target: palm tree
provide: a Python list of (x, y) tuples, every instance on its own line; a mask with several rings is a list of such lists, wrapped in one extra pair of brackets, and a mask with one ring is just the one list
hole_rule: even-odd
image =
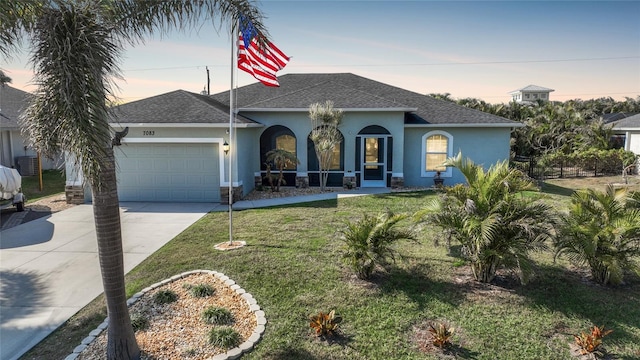
[(459, 242), (463, 247), (463, 253), (470, 261), (473, 274), (476, 280), (483, 282), (492, 282), (498, 268), (503, 267), (517, 269), (522, 283), (526, 281), (531, 271), (531, 262), (527, 253), (533, 250), (543, 249), (545, 241), (553, 235), (553, 217), (550, 207), (523, 193), (525, 191), (534, 189), (533, 183), (518, 170), (510, 169), (506, 161), (495, 164), (486, 171), (468, 159), (463, 159), (459, 153), (455, 158), (449, 158), (444, 165), (456, 167), (466, 178), (468, 185), (459, 184), (445, 189), (445, 194), (431, 203), (423, 210), (416, 213), (417, 220), (432, 223), (444, 229), (446, 236)]
[(157, 32), (164, 33), (174, 28), (183, 29), (217, 17), (235, 22), (243, 15), (262, 33), (266, 34), (262, 21), (262, 13), (247, 0), (173, 0), (155, 1), (121, 0), (2, 0), (0, 4), (0, 52), (8, 56), (19, 47), (24, 39), (30, 39), (31, 61), (34, 65), (36, 90), (33, 99), (22, 120), (23, 130), (34, 148), (44, 154), (54, 154), (62, 150), (73, 154), (92, 190), (94, 216), (100, 263), (109, 319), (107, 353), (107, 359), (139, 359), (140, 353), (131, 325), (126, 302), (121, 231), (112, 136), (108, 120), (110, 115), (107, 100), (113, 93), (112, 78), (120, 76), (118, 61), (126, 43), (133, 45), (142, 43), (147, 35)]
[(325, 190), (330, 168), (332, 163), (334, 152), (336, 148), (342, 142), (343, 137), (338, 128), (342, 122), (343, 114), (342, 110), (334, 109), (332, 101), (327, 101), (323, 104), (319, 103), (312, 104), (309, 109), (309, 115), (312, 124), (312, 128), (310, 138), (314, 145), (315, 150), (319, 165), (320, 177), (320, 184), (321, 192)]
[(278, 170), (279, 170), (279, 174), (276, 185), (276, 191), (279, 192), (281, 184), (285, 184), (284, 176), (283, 172), (285, 167), (289, 165), (298, 164), (300, 163), (299, 159), (292, 153), (283, 149), (273, 149), (266, 153), (266, 161), (269, 163), (273, 162)]
[(588, 189), (575, 192), (572, 198), (572, 207), (568, 215), (564, 217), (561, 235), (556, 240), (556, 256), (566, 255), (572, 261), (581, 264), (587, 264), (595, 281), (602, 284), (618, 284), (622, 282), (625, 269), (640, 272), (640, 262), (638, 258), (640, 254), (640, 208), (635, 207), (635, 199), (629, 196), (625, 188), (614, 189), (610, 184), (604, 192)]
[(395, 259), (394, 252), (392, 245), (400, 239), (415, 240), (415, 236), (414, 232), (408, 229), (398, 229), (397, 224), (408, 216), (405, 214), (394, 214), (391, 210), (376, 216), (372, 216), (365, 214), (363, 218), (355, 222), (347, 222), (345, 228), (340, 230), (341, 238), (345, 245), (345, 249), (343, 253), (343, 260), (347, 263), (360, 279), (367, 279), (371, 276), (377, 265), (382, 265), (386, 263), (388, 258)]

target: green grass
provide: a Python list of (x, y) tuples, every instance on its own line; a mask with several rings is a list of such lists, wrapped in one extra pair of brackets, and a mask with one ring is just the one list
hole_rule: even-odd
[[(234, 216), (234, 239), (247, 241), (247, 246), (237, 250), (221, 252), (213, 249), (214, 244), (228, 240), (228, 213), (208, 214), (147, 259), (127, 275), (127, 292), (129, 297), (144, 287), (182, 272), (195, 269), (210, 269), (224, 273), (253, 295), (265, 312), (268, 323), (262, 340), (244, 359), (437, 359), (439, 354), (422, 354), (413, 339), (413, 328), (430, 320), (445, 321), (456, 329), (451, 352), (459, 359), (572, 359), (569, 346), (573, 336), (595, 324), (615, 331), (604, 340), (605, 348), (622, 360), (640, 357), (640, 279), (631, 276), (625, 286), (611, 288), (595, 285), (584, 277), (589, 273), (573, 267), (563, 260), (554, 262), (552, 251), (536, 254), (536, 276), (523, 287), (508, 273), (501, 273), (495, 284), (488, 285), (470, 281), (470, 269), (457, 255), (461, 249), (455, 243), (451, 250), (433, 245), (433, 237), (442, 236), (438, 229), (423, 228), (419, 242), (402, 241), (397, 244), (399, 256), (395, 265), (375, 274), (371, 282), (356, 280), (341, 262), (341, 245), (336, 230), (343, 226), (345, 220), (356, 220), (365, 213), (375, 214), (388, 208), (397, 213), (417, 211), (434, 194), (430, 192), (409, 192), (299, 204), (274, 208), (239, 211)], [(83, 324), (87, 335), (93, 328), (89, 320), (102, 311), (101, 297), (46, 339), (24, 359), (37, 359), (40, 354), (63, 359), (83, 338), (70, 336)], [(340, 340), (332, 343), (317, 341), (309, 327), (309, 316), (333, 309), (343, 317)], [(543, 196), (560, 210), (567, 206), (569, 198), (558, 190)], [(402, 226), (411, 226), (406, 219)]]
[(64, 171), (56, 170), (44, 170), (42, 173), (42, 180), (43, 188), (41, 192), (40, 187), (40, 181), (39, 176), (28, 176), (22, 177), (22, 190), (27, 199), (27, 203), (33, 202), (45, 197), (65, 192), (65, 182)]

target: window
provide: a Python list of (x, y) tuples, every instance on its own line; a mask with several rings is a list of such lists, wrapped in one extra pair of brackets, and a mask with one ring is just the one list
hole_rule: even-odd
[(453, 140), (451, 135), (442, 131), (433, 131), (423, 135), (422, 148), (422, 177), (433, 177), (437, 171), (441, 171), (441, 176), (451, 176), (451, 169), (441, 165), (447, 158), (452, 156)]
[[(260, 142), (261, 170), (266, 170), (266, 154), (273, 149), (283, 149), (297, 156), (296, 145), (296, 138), (293, 132), (284, 126), (277, 125), (266, 129), (260, 137)], [(297, 164), (291, 164), (286, 166), (284, 170), (297, 170)]]
[[(277, 136), (275, 140), (276, 144), (276, 149), (281, 149), (287, 151), (291, 153), (295, 156), (297, 156), (296, 151), (296, 138), (291, 135), (286, 134)], [(296, 170), (296, 163), (288, 163), (284, 169), (287, 170)]]

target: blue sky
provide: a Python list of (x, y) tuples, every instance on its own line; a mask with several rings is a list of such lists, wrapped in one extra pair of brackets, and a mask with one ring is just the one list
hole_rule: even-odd
[[(293, 60), (278, 74), (295, 73), (349, 72), (420, 93), (450, 93), (453, 98), (476, 97), (492, 103), (501, 103), (510, 101), (508, 92), (531, 84), (552, 88), (551, 99), (561, 101), (578, 98), (587, 99), (609, 96), (619, 100), (640, 95), (640, 1), (469, 1), (287, 1), (265, 0), (258, 4), (267, 17), (265, 21), (272, 41)], [(218, 31), (214, 26), (206, 25), (197, 30), (149, 39), (146, 43), (126, 51), (121, 66), (126, 81), (118, 81), (122, 101), (131, 101), (179, 89), (200, 92), (206, 84), (206, 66), (210, 68), (212, 93), (228, 90), (230, 86), (231, 40), (227, 26)], [(13, 80), (13, 86), (29, 91), (31, 75), (26, 53), (1, 66)], [(255, 82), (247, 73), (237, 72), (236, 79), (239, 86)]]

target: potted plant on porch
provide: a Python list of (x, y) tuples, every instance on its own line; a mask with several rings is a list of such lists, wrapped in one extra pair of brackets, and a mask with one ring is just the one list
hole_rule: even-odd
[(441, 171), (437, 170), (436, 173), (435, 177), (433, 178), (434, 184), (436, 187), (440, 187), (443, 186), (444, 179), (442, 178), (441, 177)]

